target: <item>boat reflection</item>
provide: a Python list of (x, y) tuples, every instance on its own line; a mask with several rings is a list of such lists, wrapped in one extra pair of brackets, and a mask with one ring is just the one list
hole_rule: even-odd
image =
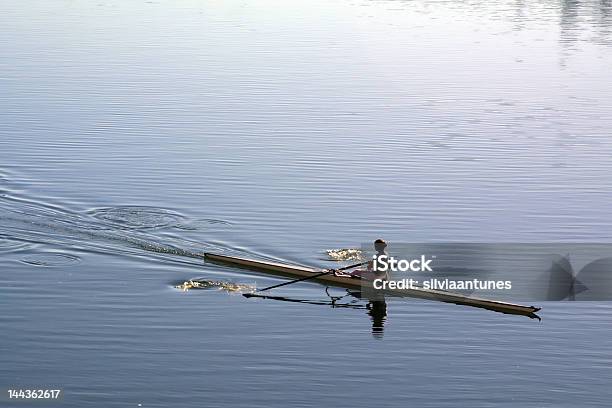
[[(250, 297), (254, 297), (258, 298), (296, 303), (319, 305), (325, 305), (334, 308), (345, 308), (366, 310), (372, 322), (372, 335), (376, 338), (383, 338), (384, 326), (387, 316), (387, 305), (385, 300), (379, 296), (374, 300), (366, 299), (367, 303), (363, 304), (363, 299), (360, 292), (347, 291), (346, 295), (340, 296), (333, 296), (326, 290), (329, 300), (316, 300), (293, 298), (281, 296), (262, 295), (253, 293), (247, 295)], [(349, 296), (355, 299), (347, 302), (338, 302)]]

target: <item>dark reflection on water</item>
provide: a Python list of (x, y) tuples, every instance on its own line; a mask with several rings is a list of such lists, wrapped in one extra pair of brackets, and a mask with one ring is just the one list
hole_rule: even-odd
[(382, 338), (384, 330), (384, 325), (387, 315), (387, 305), (385, 301), (377, 300), (378, 301), (373, 301), (368, 304), (369, 315), (371, 316), (372, 322), (372, 333), (375, 338)]
[(564, 0), (560, 2), (561, 4), (561, 9), (559, 25), (560, 29), (560, 42), (565, 46), (570, 47), (578, 41), (582, 39), (586, 42), (607, 46), (611, 45), (612, 2), (608, 0), (590, 1), (580, 1)]

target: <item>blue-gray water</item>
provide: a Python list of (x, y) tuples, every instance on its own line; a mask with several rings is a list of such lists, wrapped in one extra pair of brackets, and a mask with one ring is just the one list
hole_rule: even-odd
[[(0, 19), (0, 388), (61, 387), (66, 395), (61, 403), (36, 406), (165, 407), (407, 406), (604, 407), (610, 402), (612, 304), (604, 302), (540, 302), (542, 321), (453, 305), (413, 300), (390, 300), (384, 336), (374, 335), (367, 310), (248, 299), (216, 290), (179, 291), (173, 285), (194, 278), (266, 286), (280, 280), (203, 262), (198, 255), (207, 250), (233, 252), (329, 268), (326, 249), (357, 246), (380, 236), (392, 242), (611, 242), (612, 6), (609, 1), (243, 1), (3, 1)], [(277, 289), (277, 294), (312, 299), (326, 299), (322, 286), (306, 283)], [(31, 405), (3, 400), (6, 407)]]

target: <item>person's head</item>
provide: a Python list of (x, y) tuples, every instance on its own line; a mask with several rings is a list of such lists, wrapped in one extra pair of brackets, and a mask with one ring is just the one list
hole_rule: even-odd
[(387, 246), (387, 243), (382, 239), (376, 239), (378, 240), (374, 241), (374, 246), (375, 250), (379, 253), (384, 253), (385, 250)]

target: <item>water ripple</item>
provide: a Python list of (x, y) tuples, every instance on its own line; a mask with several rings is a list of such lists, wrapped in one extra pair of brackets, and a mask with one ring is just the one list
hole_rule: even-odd
[(0, 235), (0, 253), (4, 253), (22, 249), (27, 247), (32, 244), (25, 242), (15, 239), (14, 239), (9, 236)]
[(119, 228), (128, 230), (147, 229), (153, 229), (169, 227), (175, 227), (183, 225), (186, 218), (182, 215), (167, 209), (144, 206), (119, 206), (117, 207), (112, 207), (95, 209), (90, 211), (91, 215), (99, 220)]
[(35, 253), (24, 256), (20, 261), (24, 263), (36, 266), (49, 267), (68, 266), (80, 262), (81, 258), (75, 255), (65, 253), (55, 252), (44, 252), (42, 253)]

